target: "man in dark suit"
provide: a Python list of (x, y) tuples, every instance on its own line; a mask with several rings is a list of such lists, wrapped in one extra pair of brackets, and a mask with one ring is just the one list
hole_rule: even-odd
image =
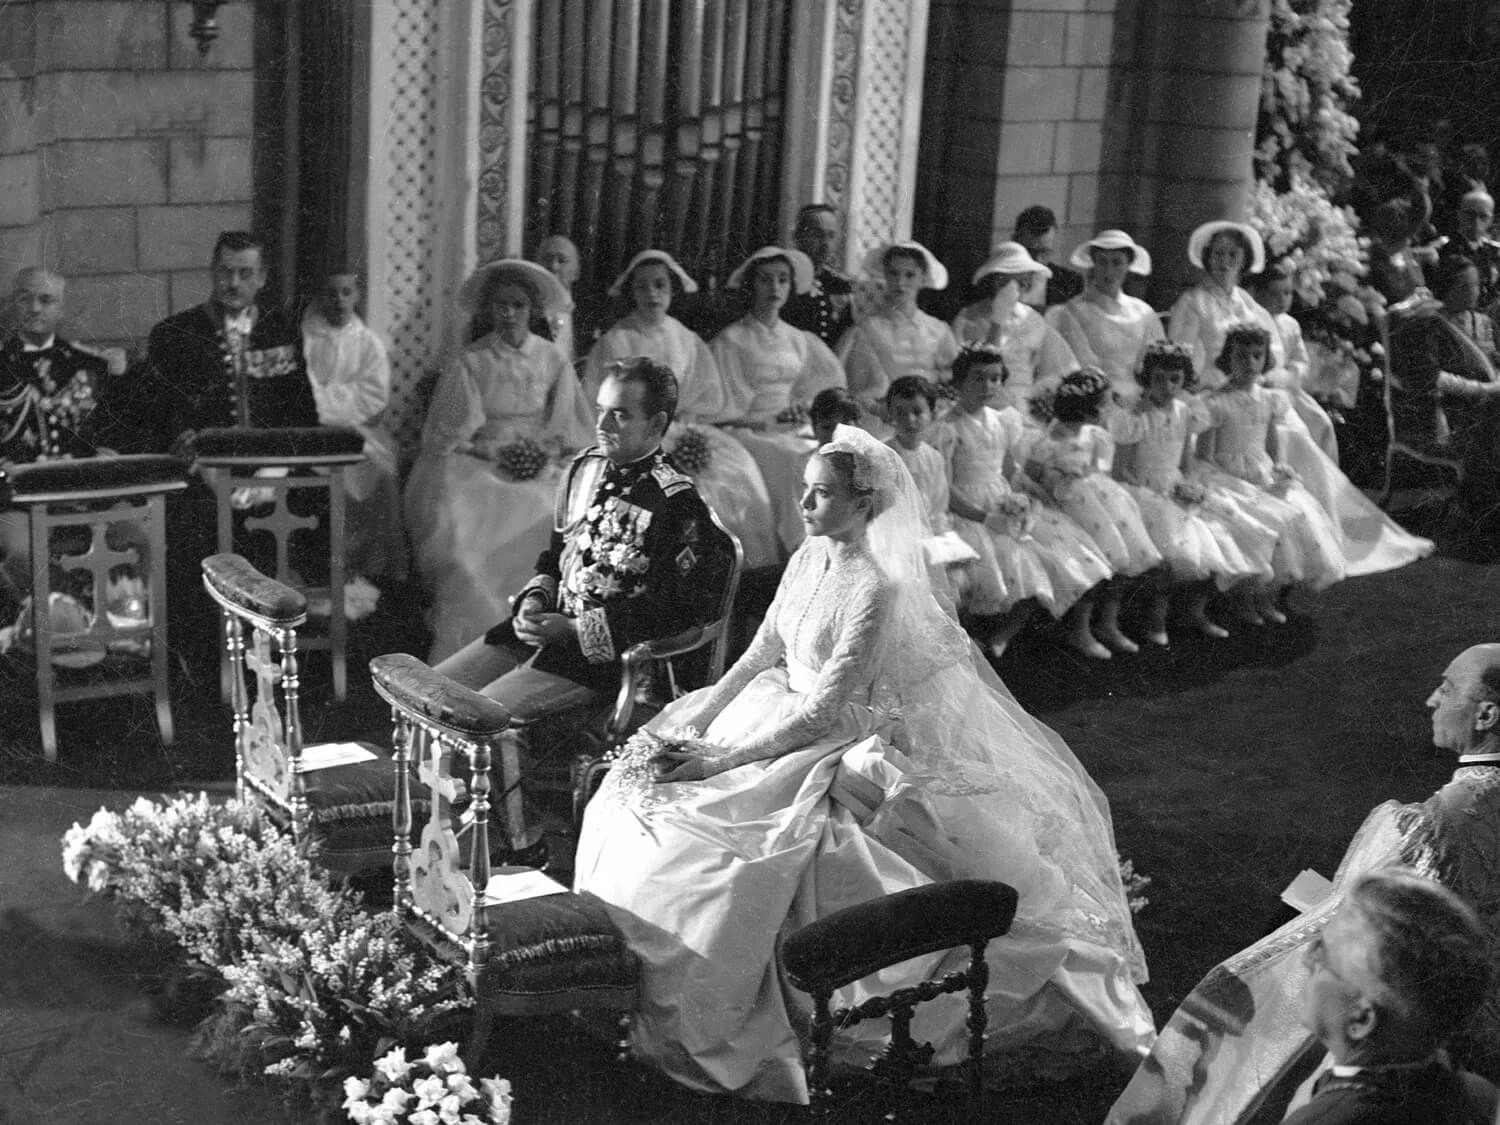
[(833, 266), (839, 238), (838, 214), (831, 205), (810, 203), (799, 211), (793, 237), (796, 248), (808, 256), (814, 267), (813, 288), (806, 294), (792, 293), (781, 312), (787, 323), (815, 334), (831, 348), (835, 348), (846, 330), (852, 325), (852, 281)]
[(164, 319), (151, 330), (145, 364), (101, 404), (97, 423), (102, 442), (121, 452), (163, 452), (188, 449), (192, 435), (202, 429), (224, 427), (280, 428), (317, 425), (317, 412), (301, 353), (300, 330), (278, 310), (261, 307), (256, 301), (267, 280), (261, 242), (247, 232), (225, 232), (218, 237), (211, 260), (212, 290), (210, 300)]
[[(300, 328), (278, 310), (261, 306), (257, 300), (267, 280), (262, 243), (249, 233), (233, 231), (220, 234), (211, 257), (212, 291), (208, 301), (168, 317), (152, 328), (145, 363), (115, 383), (96, 409), (92, 428), (98, 442), (122, 453), (172, 453), (191, 458), (193, 437), (201, 430), (226, 427), (281, 428), (319, 425), (316, 405), (303, 361)], [(217, 641), (216, 616), (200, 584), (199, 561), (216, 548), (216, 504), (211, 489), (193, 477), (187, 490), (168, 504), (168, 583), (174, 647), (187, 650), (189, 664), (203, 664)], [(308, 579), (316, 579), (317, 554), (298, 567)]]
[(1052, 260), (1056, 248), (1057, 220), (1053, 210), (1043, 205), (1032, 205), (1019, 213), (1015, 221), (1013, 240), (1024, 246), (1033, 259), (1052, 270), (1044, 286), (1035, 286), (1032, 292), (1023, 294), (1022, 299), (1039, 310), (1064, 303), (1083, 292), (1084, 280), (1081, 274)]

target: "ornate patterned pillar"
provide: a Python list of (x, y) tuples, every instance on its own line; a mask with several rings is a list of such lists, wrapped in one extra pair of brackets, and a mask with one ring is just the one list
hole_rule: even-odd
[(521, 256), (525, 205), (526, 127), (532, 0), (483, 0), (482, 35), (483, 59), (478, 91), (478, 152), (479, 168), (476, 239), (477, 261), (485, 262), (504, 256)]
[(845, 222), (845, 267), (857, 273), (868, 250), (887, 239), (909, 237), (911, 230), (929, 0), (823, 0), (796, 7), (788, 100), (788, 127), (781, 226), (788, 239), (797, 208), (807, 202), (824, 201), (838, 208)]
[(409, 440), (417, 404), (413, 398), (425, 374), (439, 368), (465, 327), (457, 302), (458, 289), (476, 262), (479, 76), (482, 43), (478, 30), (483, 0), (387, 0), (371, 6), (369, 160), (366, 215), (368, 258), (367, 310), (370, 322), (390, 342), (393, 382), (390, 424)]

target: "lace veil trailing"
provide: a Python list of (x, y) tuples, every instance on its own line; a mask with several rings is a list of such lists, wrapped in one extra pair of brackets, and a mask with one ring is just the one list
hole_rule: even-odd
[[(1123, 957), (1136, 981), (1145, 980), (1145, 965), (1121, 881), (1107, 800), (1062, 739), (1022, 708), (958, 624), (944, 593), (933, 588), (922, 550), (923, 510), (915, 482), (897, 452), (856, 427), (839, 425), (823, 451), (851, 453), (855, 464), (855, 487), (873, 492), (877, 509), (866, 534), (871, 553), (892, 586), (891, 605), (875, 666), (872, 706), (899, 718), (920, 789), (932, 792), (938, 805), (891, 800), (877, 815), (871, 830), (899, 833), (906, 845), (927, 848), (928, 869), (953, 877), (997, 878), (1015, 885), (1019, 894), (1018, 924), (1057, 931), (1111, 948)], [(935, 813), (929, 823), (909, 823), (925, 809)]]

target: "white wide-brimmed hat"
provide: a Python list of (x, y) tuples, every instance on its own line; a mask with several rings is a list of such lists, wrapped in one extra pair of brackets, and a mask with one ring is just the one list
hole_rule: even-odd
[(885, 242), (871, 250), (867, 255), (865, 261), (866, 272), (873, 276), (880, 276), (884, 270), (886, 255), (893, 250), (906, 250), (917, 254), (924, 260), (928, 279), (927, 287), (936, 290), (945, 289), (950, 281), (947, 269), (925, 246), (913, 240)]
[(567, 290), (555, 276), (539, 265), (522, 259), (506, 258), (488, 264), (479, 268), (464, 282), (459, 295), (460, 304), (471, 313), (480, 312), (478, 305), (492, 277), (498, 274), (509, 274), (534, 289), (541, 300), (542, 308), (533, 312), (547, 317), (568, 307), (570, 300)]
[(1206, 269), (1204, 254), (1215, 235), (1227, 231), (1235, 232), (1244, 237), (1251, 249), (1250, 261), (1246, 263), (1244, 272), (1259, 273), (1265, 269), (1265, 253), (1263, 241), (1257, 231), (1247, 224), (1229, 220), (1217, 220), (1200, 225), (1190, 236), (1187, 253), (1190, 263), (1197, 267)]
[(1034, 275), (1049, 279), (1052, 275), (1051, 269), (1034, 259), (1022, 244), (1012, 241), (998, 243), (993, 249), (991, 255), (974, 273), (970, 284), (977, 285), (984, 277), (995, 274), (1022, 276)]
[(752, 268), (756, 262), (780, 258), (790, 263), (794, 290), (798, 293), (811, 292), (814, 278), (814, 269), (811, 259), (801, 251), (773, 245), (769, 245), (755, 251), (731, 273), (726, 283), (728, 288), (739, 289), (747, 286)]
[(1133, 255), (1127, 271), (1143, 276), (1150, 275), (1152, 268), (1152, 262), (1148, 251), (1133, 240), (1124, 230), (1111, 229), (1100, 232), (1092, 239), (1076, 248), (1069, 259), (1070, 265), (1078, 269), (1089, 269), (1093, 267), (1091, 252), (1096, 249), (1103, 250), (1129, 250)]
[(621, 296), (631, 274), (640, 265), (652, 262), (658, 262), (666, 266), (671, 274), (676, 277), (685, 293), (692, 294), (698, 291), (698, 285), (681, 265), (666, 251), (652, 248), (644, 250), (636, 254), (627, 264), (608, 289), (607, 294), (612, 297)]

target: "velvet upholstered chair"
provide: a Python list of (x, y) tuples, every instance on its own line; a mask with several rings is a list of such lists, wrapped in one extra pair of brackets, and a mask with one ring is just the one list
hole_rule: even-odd
[(298, 631), (307, 621), (307, 600), (301, 592), (266, 576), (238, 555), (221, 553), (202, 560), (203, 585), (221, 611), (230, 681), (236, 751), (236, 787), (240, 798), (257, 800), (300, 841), (312, 843), (319, 863), (342, 875), (385, 870), (390, 862), (396, 787), (391, 756), (387, 749), (368, 743), (304, 746), (301, 717)]
[[(793, 985), (813, 996), (814, 1010), (807, 1066), (810, 1095), (815, 1116), (827, 1116), (831, 1099), (828, 1082), (829, 1049), (834, 1032), (867, 1019), (890, 1018), (892, 1039), (884, 1053), (869, 1068), (892, 1089), (892, 1107), (885, 1120), (899, 1120), (905, 1088), (916, 1071), (932, 1057), (932, 1047), (915, 1043), (909, 1027), (916, 1006), (946, 993), (968, 992), (969, 1055), (965, 1063), (971, 1109), (977, 1112), (981, 1088), (981, 1062), (987, 1018), (984, 1004), (989, 975), (985, 952), (988, 942), (1008, 932), (1016, 910), (1017, 892), (1005, 883), (981, 880), (955, 880), (910, 889), (841, 910), (807, 925), (785, 938), (781, 951), (782, 963)], [(834, 991), (902, 961), (963, 946), (970, 948), (967, 968), (892, 993), (872, 997), (857, 1006), (830, 1010)]]
[[(415, 933), (441, 955), (463, 964), (476, 996), (476, 1020), (469, 1055), (476, 1066), (496, 1016), (525, 1016), (587, 1009), (623, 1015), (633, 1007), (639, 966), (597, 898), (575, 894), (530, 868), (492, 868), (491, 860), (492, 753), (513, 720), (502, 704), (460, 686), (408, 654), (378, 656), (370, 665), (376, 691), (391, 704), (395, 731), (395, 773), (397, 788), (393, 834), (396, 908)], [(429, 813), (413, 847), (415, 815), (410, 789), (412, 767), (429, 797)]]
[(63, 702), (146, 692), (154, 696), (157, 723), (163, 744), (170, 745), (174, 735), (168, 683), (166, 581), (165, 496), (186, 488), (185, 465), (176, 458), (154, 454), (51, 461), (9, 466), (0, 473), (0, 507), (26, 511), (30, 528), (31, 612), (18, 627), (18, 648), (34, 659), (42, 746), (47, 762), (57, 759), (56, 705)]

